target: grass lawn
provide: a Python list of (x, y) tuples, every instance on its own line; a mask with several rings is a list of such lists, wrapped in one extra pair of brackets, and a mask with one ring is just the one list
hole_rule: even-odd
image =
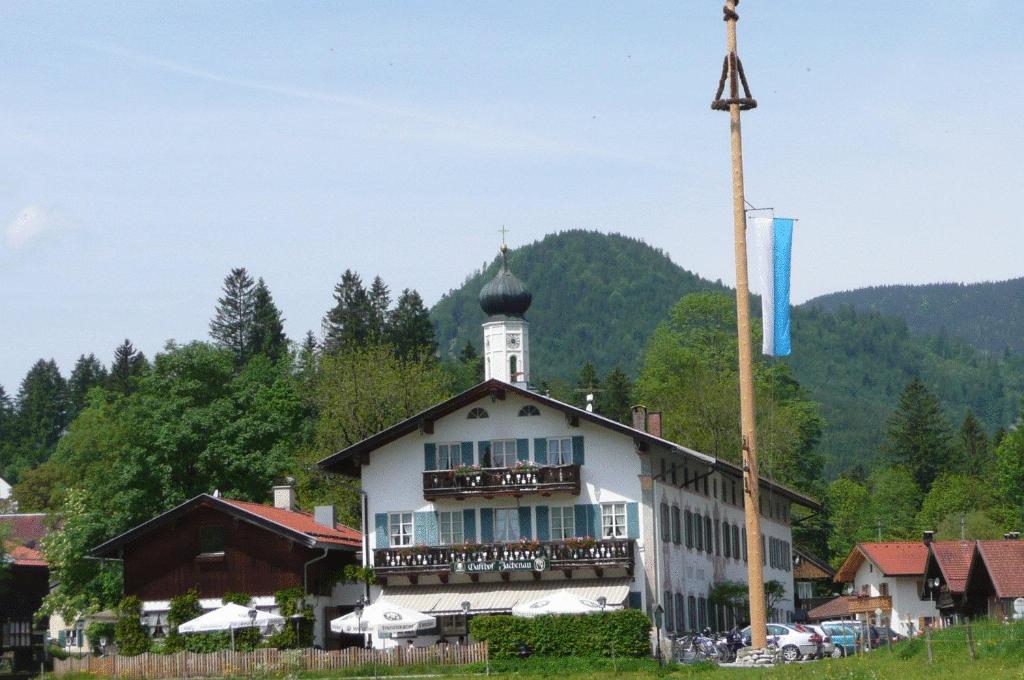
[[(670, 665), (660, 669), (652, 659), (531, 658), (526, 660), (493, 660), (490, 665), (491, 676), (513, 680), (556, 678), (563, 680), (668, 680), (688, 678), (714, 680), (763, 678), (767, 680), (912, 680), (937, 678), (959, 680), (1024, 679), (1024, 623), (1009, 626), (996, 624), (977, 624), (973, 629), (976, 659), (971, 661), (964, 628), (937, 631), (932, 637), (933, 661), (929, 664), (924, 639), (898, 643), (891, 652), (883, 648), (862, 656), (785, 665), (773, 668), (733, 669), (705, 666), (694, 667)], [(372, 677), (375, 671), (380, 676), (443, 676), (445, 680), (468, 679), (480, 680), (485, 672), (484, 663), (458, 667), (364, 667), (341, 671), (274, 676), (278, 678), (313, 680), (335, 678)], [(98, 680), (87, 674), (64, 675), (60, 680)]]

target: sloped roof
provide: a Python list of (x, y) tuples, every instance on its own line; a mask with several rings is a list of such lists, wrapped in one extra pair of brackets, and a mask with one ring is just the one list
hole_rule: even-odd
[(851, 616), (849, 605), (851, 601), (856, 599), (856, 596), (839, 596), (808, 611), (807, 618), (812, 621), (817, 621), (842, 618)]
[(92, 549), (89, 554), (96, 557), (115, 557), (124, 546), (164, 524), (201, 505), (219, 509), (243, 520), (289, 538), (312, 548), (345, 549), (356, 550), (361, 548), (362, 534), (348, 526), (338, 525), (333, 529), (316, 523), (309, 513), (281, 509), (250, 502), (226, 499), (205, 494), (201, 494), (151, 519)]
[(964, 592), (975, 548), (975, 541), (934, 541), (929, 544), (929, 550), (940, 570), (950, 592), (957, 593)]
[(977, 542), (979, 554), (985, 565), (999, 598), (1011, 598), (1024, 597), (1024, 543), (1019, 540), (982, 540)]
[(928, 557), (928, 549), (922, 542), (865, 542), (856, 545), (835, 575), (835, 581), (845, 583), (853, 581), (857, 571), (866, 559), (870, 560), (886, 577), (923, 575)]
[(806, 551), (793, 547), (794, 563), (794, 579), (808, 579), (831, 578), (835, 576), (835, 570), (826, 562)]
[(357, 547), (361, 547), (362, 536), (360, 532), (344, 525), (339, 524), (333, 529), (317, 523), (314, 519), (312, 514), (300, 511), (291, 511), (266, 505), (231, 499), (222, 499), (227, 503), (273, 522), (316, 538), (321, 542)]
[[(562, 412), (570, 417), (595, 424), (631, 438), (640, 445), (657, 448), (696, 459), (720, 471), (742, 478), (743, 472), (740, 466), (697, 451), (597, 414), (511, 384), (492, 378), (377, 433), (321, 460), (318, 464), (321, 468), (331, 471), (359, 475), (361, 466), (371, 452), (406, 435), (416, 431), (453, 412), (487, 397), (503, 399), (507, 393), (522, 397)], [(760, 483), (775, 493), (812, 510), (822, 511), (821, 504), (805, 495), (778, 483), (762, 478)]]
[(48, 531), (47, 522), (48, 516), (43, 513), (14, 513), (10, 514), (0, 514), (0, 523), (11, 527), (7, 539), (16, 544), (35, 547)]
[(46, 567), (48, 564), (44, 556), (39, 550), (22, 545), (13, 544), (9, 542), (6, 546), (7, 556), (11, 563), (17, 566), (40, 567)]

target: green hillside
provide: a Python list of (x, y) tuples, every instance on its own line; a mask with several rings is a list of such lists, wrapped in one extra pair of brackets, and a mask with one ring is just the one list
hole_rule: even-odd
[[(794, 355), (786, 359), (796, 377), (820, 404), (828, 423), (821, 445), (829, 476), (876, 456), (887, 419), (906, 383), (918, 376), (939, 396), (953, 425), (957, 427), (970, 407), (990, 432), (1011, 422), (1024, 386), (1024, 362), (1016, 355), (994, 358), (957, 339), (916, 335), (901, 318), (837, 305), (835, 311), (814, 305), (803, 305), (793, 311)], [(719, 282), (709, 282), (673, 263), (665, 253), (631, 237), (568, 230), (510, 252), (510, 266), (535, 295), (528, 317), (531, 323), (531, 356), (534, 381), (557, 378), (573, 381), (584, 363), (590, 361), (602, 376), (618, 365), (635, 377), (644, 347), (655, 327), (664, 320), (670, 307), (683, 295), (700, 290), (728, 290)], [(497, 272), (497, 259), (483, 272), (475, 272), (462, 287), (447, 294), (431, 311), (442, 351), (453, 357), (468, 339), (479, 349), (483, 313), (476, 302), (479, 289)]]
[[(574, 379), (583, 363), (589, 360), (602, 375), (619, 365), (632, 375), (638, 369), (638, 357), (651, 333), (682, 295), (701, 290), (725, 290), (721, 284), (709, 282), (673, 263), (665, 253), (631, 237), (571, 229), (509, 252), (509, 266), (534, 294), (532, 307), (526, 316), (530, 323), (532, 376), (534, 380)], [(496, 275), (499, 259), (495, 258), (485, 270), (473, 273), (459, 289), (448, 292), (431, 310), (440, 352), (455, 357), (468, 339), (479, 351), (484, 315), (476, 299), (482, 286)]]
[(883, 314), (903, 318), (912, 332), (919, 335), (948, 336), (961, 340), (979, 349), (995, 353), (1003, 352), (1007, 348), (1016, 352), (1024, 351), (1024, 277), (1005, 281), (970, 284), (948, 283), (921, 285), (901, 285), (870, 287), (828, 294), (809, 301), (805, 306), (815, 306), (834, 311), (842, 305), (850, 305), (859, 310), (874, 310)]

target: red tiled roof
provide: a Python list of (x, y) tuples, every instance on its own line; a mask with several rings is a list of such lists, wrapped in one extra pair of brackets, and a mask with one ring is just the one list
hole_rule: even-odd
[(22, 545), (17, 545), (9, 542), (6, 546), (7, 553), (13, 564), (19, 566), (40, 566), (44, 567), (48, 564), (42, 553), (38, 550)]
[(1011, 598), (1024, 597), (1024, 543), (1019, 540), (983, 540), (977, 542), (980, 555), (991, 578), (998, 598)]
[(349, 527), (338, 524), (335, 529), (316, 523), (310, 513), (287, 510), (265, 505), (232, 499), (222, 498), (222, 500), (240, 509), (263, 518), (267, 520), (313, 537), (319, 542), (343, 545), (359, 548), (363, 542), (361, 533)]
[(47, 515), (42, 513), (25, 513), (21, 514), (0, 514), (0, 523), (11, 527), (7, 539), (17, 544), (34, 547), (47, 532)]
[(855, 600), (857, 596), (840, 596), (808, 611), (808, 619), (812, 621), (820, 621), (846, 617), (850, 616), (849, 604), (851, 600)]
[(835, 576), (836, 582), (852, 582), (857, 570), (866, 558), (876, 565), (885, 576), (915, 576), (924, 574), (928, 553), (927, 548), (922, 542), (867, 542), (857, 544)]
[(974, 541), (933, 541), (930, 545), (931, 552), (942, 573), (950, 592), (957, 593), (964, 592), (974, 552), (975, 545)]

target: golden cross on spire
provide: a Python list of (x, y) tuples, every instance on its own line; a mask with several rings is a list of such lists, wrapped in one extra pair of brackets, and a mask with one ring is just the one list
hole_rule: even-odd
[(498, 230), (501, 234), (502, 242), (502, 250), (507, 249), (506, 243), (506, 239), (505, 237), (509, 229), (507, 229), (505, 225), (501, 225), (503, 226)]

